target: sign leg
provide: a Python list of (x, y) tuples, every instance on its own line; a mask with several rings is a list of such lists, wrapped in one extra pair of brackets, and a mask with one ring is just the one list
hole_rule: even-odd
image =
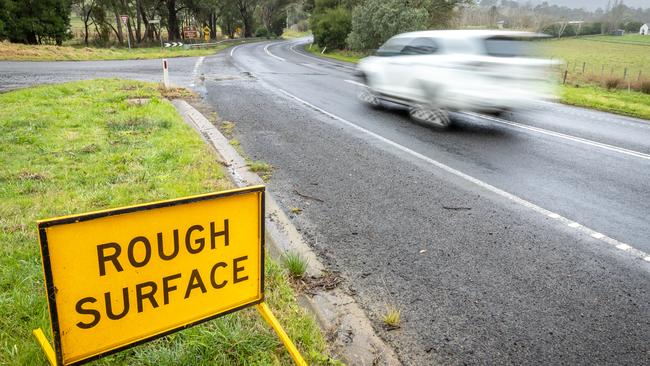
[(297, 366), (307, 366), (307, 364), (302, 357), (298, 350), (282, 327), (273, 314), (268, 306), (263, 302), (256, 305), (257, 308), (265, 320), (274, 330), (277, 334), (290, 354)]
[(45, 336), (41, 328), (33, 329), (33, 334), (36, 338), (39, 344), (43, 350), (48, 361), (51, 366), (55, 366), (57, 365), (55, 353), (52, 347)]

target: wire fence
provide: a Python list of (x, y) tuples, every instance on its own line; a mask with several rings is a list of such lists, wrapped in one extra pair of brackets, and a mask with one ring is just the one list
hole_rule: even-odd
[(650, 95), (650, 71), (639, 66), (629, 66), (615, 65), (604, 63), (597, 63), (585, 61), (576, 60), (555, 64), (553, 68), (553, 73), (559, 76), (560, 81), (564, 84), (580, 86), (581, 85), (599, 85), (608, 89), (626, 89), (630, 91), (640, 91)]

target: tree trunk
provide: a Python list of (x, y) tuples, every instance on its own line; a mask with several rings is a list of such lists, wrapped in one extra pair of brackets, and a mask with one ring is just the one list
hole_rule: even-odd
[(180, 31), (178, 21), (176, 5), (176, 0), (167, 0), (168, 20), (168, 37), (170, 41), (176, 40), (180, 39)]
[(115, 17), (117, 25), (116, 32), (120, 45), (123, 45), (124, 40), (123, 35), (122, 27), (122, 23), (119, 12), (114, 8)]
[(141, 9), (141, 0), (136, 0), (136, 40), (139, 45), (142, 41), (141, 30), (141, 13), (140, 15)]

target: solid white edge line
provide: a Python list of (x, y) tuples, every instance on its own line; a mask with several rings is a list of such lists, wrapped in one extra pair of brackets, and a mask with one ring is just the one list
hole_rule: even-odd
[(239, 48), (239, 47), (243, 45), (240, 45), (242, 44), (238, 45), (232, 48), (230, 52), (230, 56), (233, 57), (235, 50)]
[(362, 83), (352, 80), (346, 80), (348, 79), (344, 80), (344, 82), (345, 82), (355, 85), (363, 87), (367, 86), (366, 85)]
[(286, 61), (285, 59), (275, 55), (270, 52), (268, 48), (272, 45), (278, 44), (276, 43), (269, 43), (264, 47), (264, 51), (270, 56), (284, 62), (285, 61)]
[(541, 207), (471, 176), (435, 160), (364, 128), (342, 118), (316, 106), (280, 88), (269, 86), (285, 95), (327, 116), (344, 124), (349, 127), (357, 130), (393, 147), (417, 158), (433, 165), (447, 172), (463, 179), (516, 203), (571, 227), (581, 232), (618, 249), (622, 250), (618, 247), (628, 248), (624, 251), (647, 262), (650, 262), (650, 255), (625, 243), (624, 243), (588, 228), (558, 214)]
[(507, 125), (539, 133), (588, 145), (616, 152), (644, 159), (650, 160), (650, 155), (643, 153), (619, 147), (598, 142), (553, 131), (548, 130), (536, 127), (529, 126), (513, 122), (490, 116), (488, 116), (472, 112), (464, 112), (462, 113), (476, 118), (480, 118)]

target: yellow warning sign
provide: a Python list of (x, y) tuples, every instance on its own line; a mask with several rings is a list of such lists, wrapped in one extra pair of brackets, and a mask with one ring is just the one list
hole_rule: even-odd
[(38, 223), (57, 363), (63, 365), (99, 357), (233, 311), (261, 302), (263, 298), (264, 248), (264, 186), (247, 188), (46, 220)]

